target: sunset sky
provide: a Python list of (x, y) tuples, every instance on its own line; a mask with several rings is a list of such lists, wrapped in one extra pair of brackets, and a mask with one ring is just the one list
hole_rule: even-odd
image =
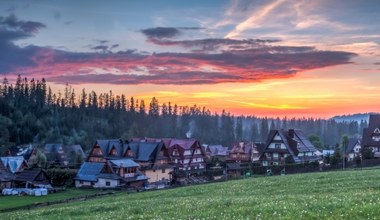
[(111, 90), (116, 94), (124, 94), (149, 102), (154, 95), (161, 103), (170, 101), (182, 105), (201, 105), (219, 113), (223, 108), (235, 114), (277, 117), (318, 117), (327, 118), (335, 115), (380, 111), (380, 0), (263, 0), (229, 1), (217, 0), (167, 1), (159, 0), (113, 1), (2, 0), (0, 6), (0, 74), (14, 80), (18, 73), (28, 78), (40, 79), (44, 77), (55, 91), (62, 90), (68, 82), (78, 95), (83, 87), (88, 91), (105, 92)]

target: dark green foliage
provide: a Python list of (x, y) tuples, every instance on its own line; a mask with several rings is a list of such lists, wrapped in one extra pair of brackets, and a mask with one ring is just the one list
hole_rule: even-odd
[(289, 155), (285, 158), (285, 162), (286, 164), (290, 164), (294, 163), (294, 160), (292, 156), (290, 155)]
[(323, 148), (323, 144), (319, 137), (315, 135), (310, 135), (312, 136), (308, 136), (310, 137), (308, 138), (311, 143), (319, 150), (322, 150)]
[(362, 158), (365, 159), (373, 159), (374, 157), (374, 153), (371, 148), (367, 147), (365, 148), (363, 148), (361, 154), (362, 154)]
[(64, 185), (68, 186), (73, 185), (74, 181), (73, 179), (76, 175), (77, 174), (77, 170), (75, 169), (67, 169), (54, 168), (50, 169), (47, 169), (46, 172), (47, 177), (51, 180), (52, 184), (58, 186), (64, 186)]
[(133, 137), (165, 137), (186, 138), (186, 134), (207, 144), (221, 144), (230, 148), (234, 142), (245, 141), (265, 142), (270, 128), (282, 129), (293, 128), (303, 130), (305, 134), (315, 134), (316, 137), (320, 137), (320, 142), (330, 146), (337, 142), (342, 134), (346, 134), (350, 136), (360, 134), (367, 123), (347, 122), (338, 123), (332, 120), (310, 119), (286, 119), (278, 119), (259, 118), (252, 116), (243, 116), (235, 117), (225, 110), (220, 114), (211, 112), (207, 108), (198, 106), (179, 106), (173, 103), (160, 103), (158, 99), (152, 98), (147, 107), (143, 99), (138, 100), (133, 97), (128, 98), (124, 95), (116, 95), (111, 92), (98, 94), (94, 91), (88, 92), (83, 89), (78, 95), (71, 86), (67, 85), (63, 92), (53, 93), (44, 80), (29, 80), (19, 76), (14, 86), (5, 78), (0, 86), (0, 153), (12, 146), (22, 144), (33, 143), (43, 144), (47, 143), (80, 144), (87, 151), (96, 139), (113, 138), (120, 138), (127, 139)]

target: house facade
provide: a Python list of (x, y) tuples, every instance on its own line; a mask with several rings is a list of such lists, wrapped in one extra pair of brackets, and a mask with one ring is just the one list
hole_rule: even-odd
[(112, 160), (131, 159), (138, 164), (138, 169), (143, 175), (148, 177), (148, 182), (160, 182), (158, 181), (169, 182), (171, 179), (171, 175), (174, 167), (170, 163), (170, 159), (167, 147), (160, 140), (154, 139), (135, 138), (135, 139), (128, 141), (124, 143), (123, 141), (118, 139), (104, 140), (97, 140), (94, 145), (89, 154), (86, 161), (91, 162), (103, 163), (112, 162)]
[(163, 141), (166, 146), (168, 146), (169, 152), (169, 156), (173, 164), (179, 171), (196, 172), (205, 172), (206, 164), (205, 160), (207, 157), (205, 150), (201, 145), (200, 142), (194, 139), (164, 139)]
[(302, 131), (293, 129), (288, 130), (271, 130), (268, 136), (266, 144), (264, 149), (260, 156), (260, 161), (263, 166), (280, 165), (291, 162), (298, 163), (306, 163), (320, 160), (319, 157), (315, 155), (316, 149), (310, 141), (305, 136)]
[(346, 151), (346, 156), (348, 161), (353, 161), (355, 158), (360, 157), (361, 157), (361, 140), (356, 138), (350, 138), (348, 144)]
[(364, 128), (363, 130), (362, 147), (363, 149), (370, 148), (374, 153), (374, 157), (376, 158), (380, 158), (380, 115), (370, 115), (369, 120), (368, 128)]
[(50, 167), (60, 167), (64, 168), (71, 167), (79, 167), (84, 160), (85, 159), (85, 155), (81, 146), (79, 145), (74, 145), (52, 144), (45, 144), (43, 148), (43, 152), (45, 155), (47, 159), (47, 166)]
[(149, 178), (144, 175), (138, 170), (139, 165), (130, 159), (118, 159), (116, 160), (110, 160), (105, 163), (101, 162), (87, 162), (83, 163), (77, 174), (75, 178), (75, 186), (78, 188), (82, 187), (105, 188), (128, 187), (142, 187)]
[(252, 161), (253, 145), (252, 143), (247, 143), (241, 142), (236, 144), (235, 144), (229, 152), (226, 161), (229, 162), (248, 163), (249, 163)]
[(144, 138), (146, 139), (133, 140), (135, 141), (130, 140), (127, 147), (127, 155), (135, 160), (140, 166), (140, 171), (150, 179), (147, 180), (151, 183), (158, 182), (170, 182), (172, 177), (172, 173), (174, 169), (173, 165), (171, 165), (168, 148), (161, 140), (157, 139), (150, 139)]

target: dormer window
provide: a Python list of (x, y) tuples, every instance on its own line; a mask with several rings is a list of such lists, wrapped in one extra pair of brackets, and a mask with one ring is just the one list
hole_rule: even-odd
[(126, 153), (127, 156), (129, 157), (133, 157), (133, 151), (129, 149)]
[(113, 147), (110, 153), (111, 156), (117, 156), (117, 152), (115, 148)]

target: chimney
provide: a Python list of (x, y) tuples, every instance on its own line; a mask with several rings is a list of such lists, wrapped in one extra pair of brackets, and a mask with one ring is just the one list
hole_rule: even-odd
[(288, 135), (290, 138), (294, 138), (294, 133), (295, 133), (294, 129), (289, 129), (288, 131)]

